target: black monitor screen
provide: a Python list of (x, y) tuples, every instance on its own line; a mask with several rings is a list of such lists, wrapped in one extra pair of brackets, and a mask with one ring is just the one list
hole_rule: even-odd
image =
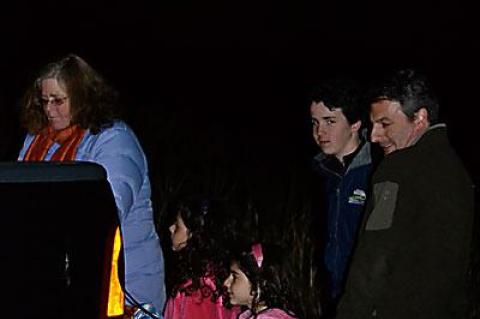
[(101, 166), (90, 163), (55, 163), (51, 162), (27, 163), (18, 163), (0, 163), (0, 208), (2, 229), (0, 233), (0, 263), (5, 281), (0, 285), (3, 289), (4, 305), (12, 304), (21, 305), (17, 316), (23, 318), (99, 318), (102, 306), (105, 301), (105, 276), (108, 269), (113, 231), (118, 223), (116, 209), (110, 186), (106, 179), (105, 171)]

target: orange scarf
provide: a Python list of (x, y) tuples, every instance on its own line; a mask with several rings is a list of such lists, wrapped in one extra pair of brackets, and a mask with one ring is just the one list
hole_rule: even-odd
[(51, 146), (55, 143), (61, 144), (60, 146), (53, 155), (50, 160), (53, 161), (71, 161), (75, 160), (79, 143), (81, 142), (87, 130), (81, 128), (77, 125), (73, 125), (59, 131), (55, 131), (50, 127), (45, 128), (36, 135), (24, 157), (24, 161), (43, 161)]

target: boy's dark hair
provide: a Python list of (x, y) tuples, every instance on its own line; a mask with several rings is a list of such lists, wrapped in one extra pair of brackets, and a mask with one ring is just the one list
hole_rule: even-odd
[(438, 123), (439, 119), (439, 106), (437, 98), (432, 89), (430, 84), (425, 75), (421, 74), (413, 69), (404, 69), (395, 71), (377, 83), (372, 85), (367, 97), (369, 104), (375, 103), (383, 100), (396, 101), (400, 103), (402, 110), (408, 118), (413, 119), (416, 112), (421, 108), (425, 108), (428, 113), (428, 119), (431, 125)]
[(329, 110), (340, 109), (346, 118), (349, 124), (352, 125), (358, 121), (362, 121), (362, 127), (365, 123), (366, 117), (366, 110), (362, 98), (362, 92), (360, 83), (351, 77), (343, 76), (336, 76), (325, 79), (312, 91), (311, 100), (316, 103), (322, 102)]

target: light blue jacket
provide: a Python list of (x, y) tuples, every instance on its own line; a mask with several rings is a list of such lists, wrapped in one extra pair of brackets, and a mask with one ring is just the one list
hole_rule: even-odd
[[(133, 131), (124, 122), (115, 122), (112, 127), (104, 129), (95, 135), (88, 131), (78, 147), (76, 160), (98, 163), (106, 169), (108, 180), (112, 188), (117, 207), (122, 230), (125, 259), (125, 282), (127, 291), (140, 303), (151, 303), (158, 309), (163, 309), (165, 298), (164, 273), (164, 262), (159, 240), (154, 224), (151, 200), (151, 189), (148, 174), (148, 167), (145, 155)], [(33, 140), (34, 135), (28, 134), (19, 155), (19, 160), (23, 160), (25, 154)], [(59, 146), (56, 142), (49, 150), (45, 158), (48, 162)]]

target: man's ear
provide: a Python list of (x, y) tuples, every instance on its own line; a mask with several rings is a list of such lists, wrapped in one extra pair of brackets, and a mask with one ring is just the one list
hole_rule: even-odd
[(414, 113), (414, 123), (418, 125), (424, 126), (428, 126), (429, 122), (428, 116), (428, 112), (426, 108), (424, 107), (423, 107), (418, 110), (418, 111)]
[(358, 132), (360, 130), (362, 122), (360, 120), (351, 125), (351, 131), (354, 132)]

